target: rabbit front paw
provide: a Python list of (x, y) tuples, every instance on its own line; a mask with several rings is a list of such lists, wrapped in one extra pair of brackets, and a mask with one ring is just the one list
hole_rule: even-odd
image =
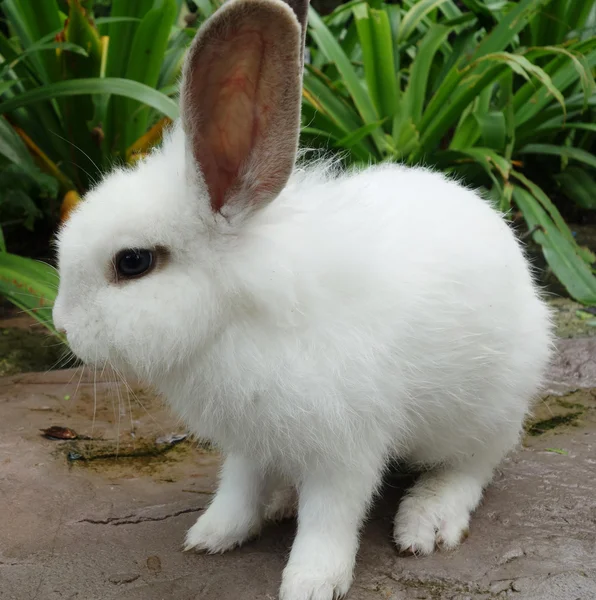
[(332, 600), (342, 598), (348, 593), (352, 580), (352, 566), (346, 564), (346, 568), (339, 571), (335, 569), (327, 571), (319, 565), (306, 565), (299, 567), (289, 566), (285, 568), (279, 599), (284, 600)]
[(251, 514), (244, 514), (220, 511), (215, 504), (205, 512), (188, 531), (185, 539), (184, 550), (205, 551), (210, 554), (221, 553), (233, 549), (259, 533), (261, 525), (260, 519), (256, 518)]

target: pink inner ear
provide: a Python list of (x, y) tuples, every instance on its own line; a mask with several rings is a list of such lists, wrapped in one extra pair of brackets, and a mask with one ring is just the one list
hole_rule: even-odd
[(200, 166), (209, 191), (213, 210), (218, 211), (224, 206), (227, 197), (238, 181), (262, 130), (265, 125), (262, 121), (268, 107), (261, 105), (263, 95), (260, 90), (264, 53), (267, 47), (260, 31), (240, 28), (234, 31), (232, 40), (226, 44), (225, 52), (221, 46), (210, 49), (208, 57), (193, 76), (194, 96), (202, 106), (200, 120), (197, 124), (200, 142), (193, 147), (195, 158)]

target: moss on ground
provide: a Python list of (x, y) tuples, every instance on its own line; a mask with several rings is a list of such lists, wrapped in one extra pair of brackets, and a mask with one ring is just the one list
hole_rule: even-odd
[(43, 332), (29, 330), (22, 328), (1, 328), (0, 333), (0, 376), (16, 375), (20, 373), (45, 371), (60, 363), (61, 359), (66, 355), (67, 348), (55, 338)]
[(532, 418), (527, 421), (525, 429), (527, 434), (525, 445), (533, 445), (542, 436), (551, 436), (566, 431), (572, 426), (592, 427), (596, 420), (596, 390), (588, 389), (583, 389), (570, 392), (564, 396), (546, 396), (539, 401), (534, 408)]
[(527, 429), (528, 434), (531, 435), (537, 436), (564, 425), (570, 425), (576, 423), (578, 418), (581, 416), (583, 411), (578, 411), (576, 412), (554, 416), (550, 418), (535, 422)]
[(557, 336), (561, 338), (575, 338), (596, 336), (596, 314), (590, 314), (592, 309), (588, 309), (580, 304), (565, 298), (558, 298), (548, 301), (554, 314), (555, 328)]

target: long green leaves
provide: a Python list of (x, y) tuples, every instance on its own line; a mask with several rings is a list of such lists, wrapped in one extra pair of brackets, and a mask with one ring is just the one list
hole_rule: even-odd
[(386, 11), (369, 8), (365, 3), (354, 6), (354, 14), (363, 56), (365, 74), (369, 91), (372, 97), (379, 115), (383, 117), (392, 117), (397, 110), (398, 98), (398, 87), (395, 80), (395, 68), (390, 23)]
[[(376, 122), (379, 118), (373, 102), (356, 73), (350, 61), (339, 43), (334, 37), (314, 9), (310, 7), (309, 12), (309, 21), (311, 28), (311, 34), (321, 50), (335, 65), (341, 75), (344, 82), (365, 125)], [(371, 134), (379, 151), (383, 151), (385, 144), (382, 133), (376, 128)]]
[[(161, 0), (161, 2), (146, 14), (140, 23), (133, 39), (129, 63), (125, 75), (127, 79), (139, 82), (154, 89), (157, 84), (170, 33), (177, 11), (175, 0)], [(128, 99), (125, 104), (125, 109), (119, 116), (123, 128), (120, 143), (121, 154), (130, 145), (136, 141), (147, 129), (149, 121), (149, 110), (142, 105), (148, 106), (147, 102)]]
[(596, 279), (590, 267), (581, 255), (576, 246), (556, 227), (548, 214), (531, 193), (522, 187), (516, 186), (513, 192), (515, 201), (522, 211), (530, 229), (535, 231), (533, 237), (542, 247), (545, 257), (553, 271), (574, 298), (586, 304), (596, 305)]
[(174, 120), (178, 115), (178, 106), (175, 101), (160, 92), (141, 83), (121, 78), (92, 78), (68, 81), (56, 82), (42, 88), (37, 88), (0, 104), (0, 115), (44, 100), (53, 99), (65, 96), (75, 96), (104, 93), (117, 95), (136, 100), (154, 108)]

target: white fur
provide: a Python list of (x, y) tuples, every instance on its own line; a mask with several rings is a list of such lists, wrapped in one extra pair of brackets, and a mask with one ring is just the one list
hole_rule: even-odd
[[(66, 329), (72, 349), (86, 361), (102, 364), (107, 361), (155, 385), (196, 435), (218, 444), (226, 455), (219, 494), (187, 535), (186, 546), (216, 552), (235, 547), (259, 531), (272, 492), (280, 485), (298, 489), (298, 533), (283, 577), (282, 600), (328, 600), (349, 590), (361, 525), (388, 459), (393, 455), (432, 468), (402, 502), (395, 520), (396, 545), (417, 553), (431, 553), (438, 542), (449, 548), (457, 546), (495, 466), (516, 443), (531, 400), (538, 390), (549, 359), (551, 340), (549, 315), (532, 282), (529, 268), (511, 229), (491, 207), (476, 194), (437, 173), (388, 164), (344, 175), (324, 164), (297, 169), (279, 197), (260, 211), (227, 219), (212, 214), (202, 185), (190, 171), (183, 131), (177, 126), (162, 148), (134, 168), (113, 173), (92, 191), (59, 235), (60, 292), (54, 309), (55, 324)], [(144, 278), (119, 284), (109, 282), (110, 264), (118, 249), (161, 245), (170, 250), (170, 262)]]

